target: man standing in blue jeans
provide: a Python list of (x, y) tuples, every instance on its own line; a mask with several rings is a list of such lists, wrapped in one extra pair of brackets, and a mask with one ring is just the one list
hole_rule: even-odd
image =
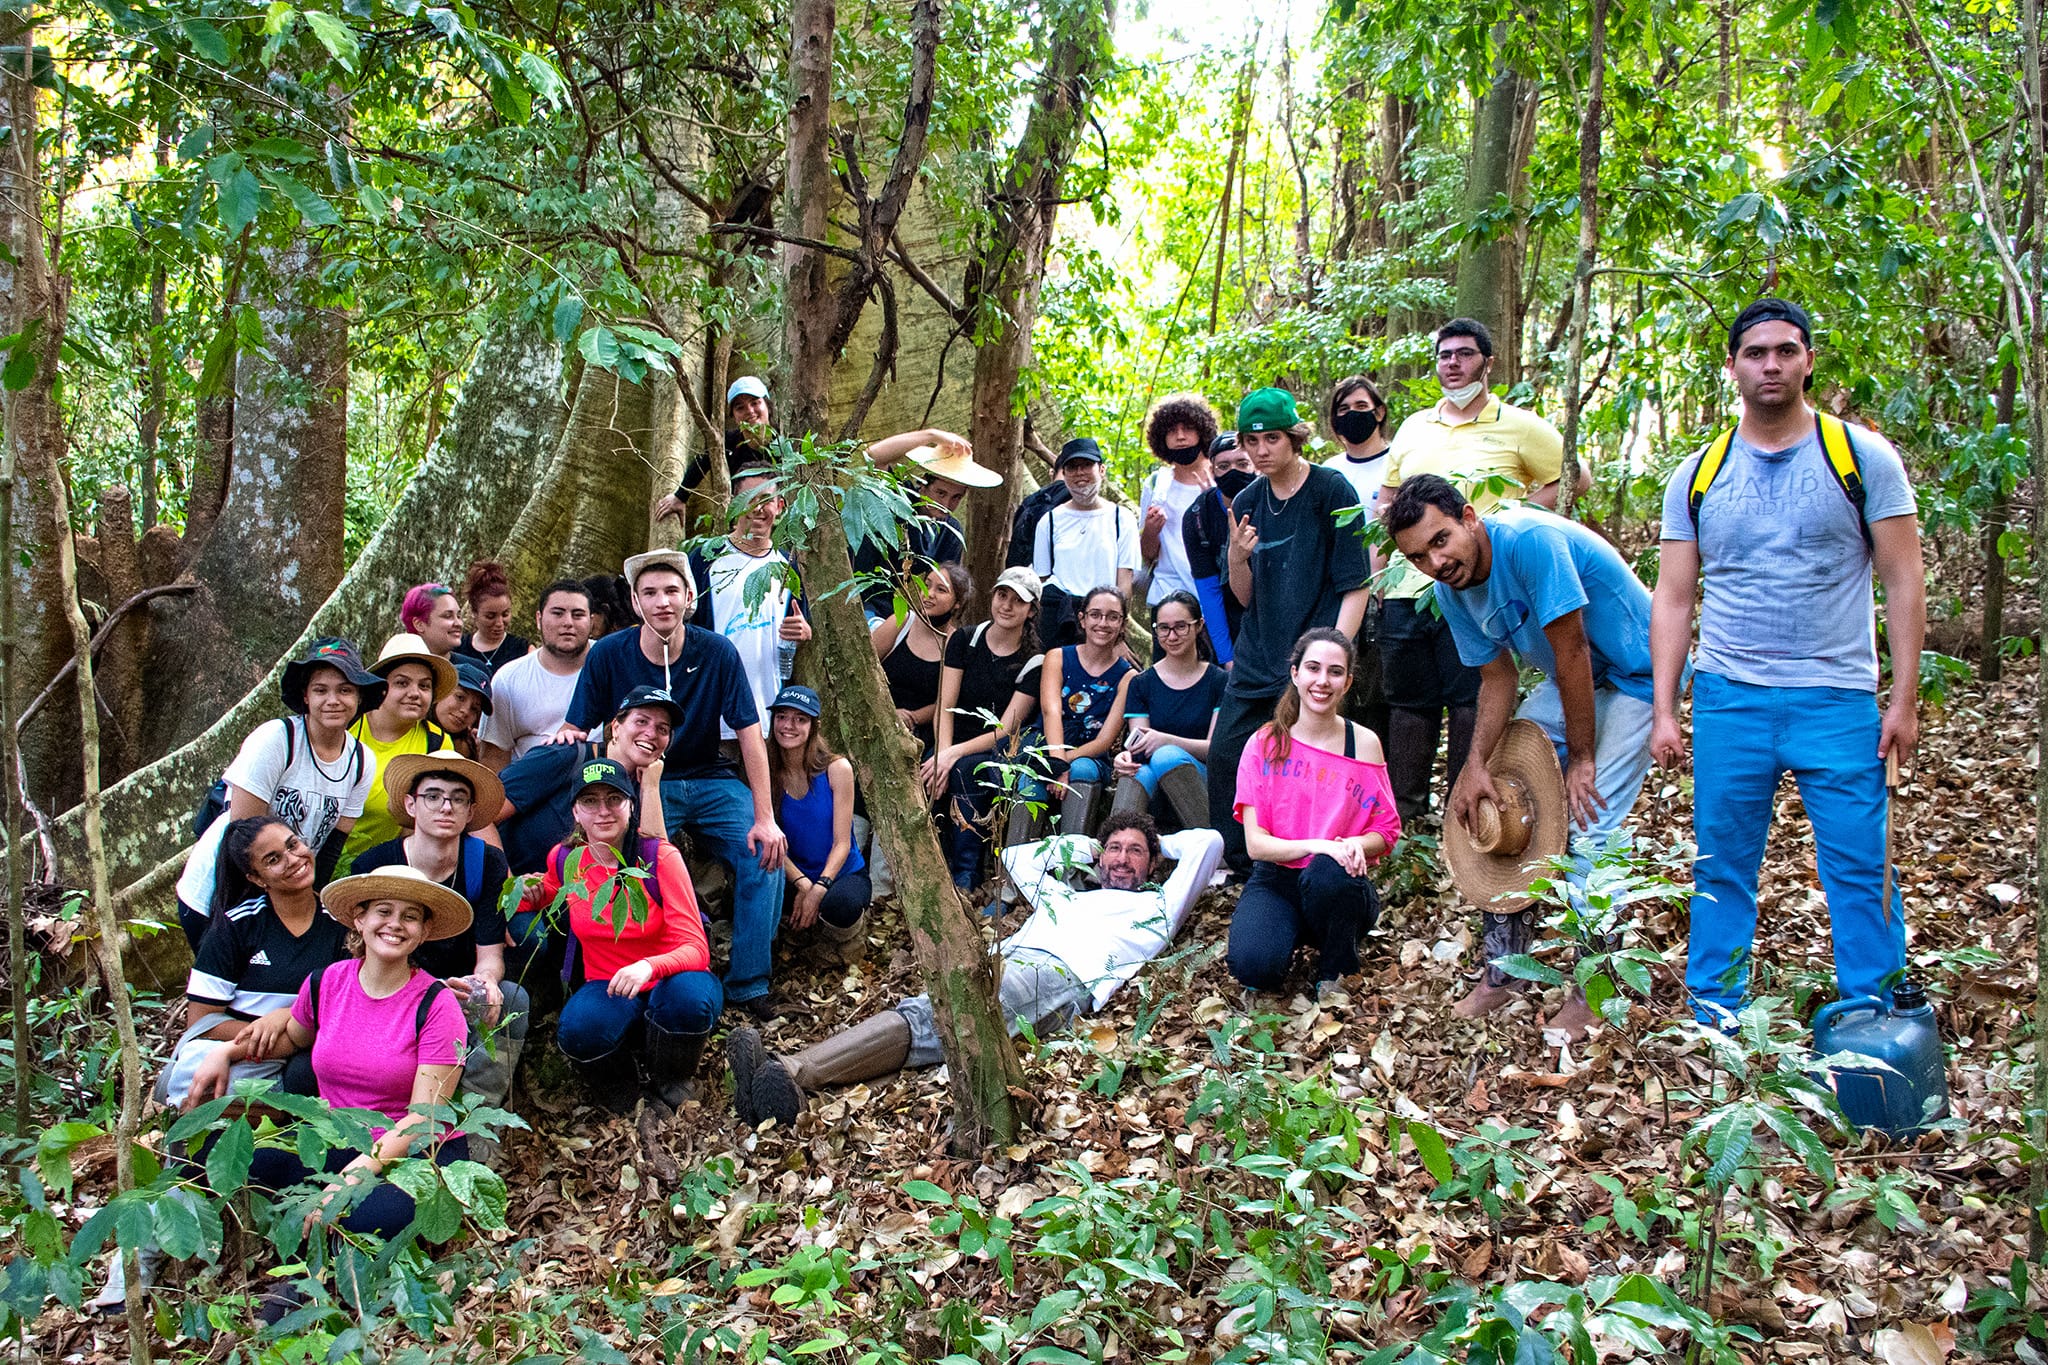
[[(734, 875), (734, 925), (724, 998), (765, 1022), (775, 1014), (769, 995), (773, 944), (782, 913), (784, 836), (775, 820), (761, 720), (736, 647), (716, 631), (686, 626), (694, 595), (687, 557), (682, 551), (657, 550), (627, 558), (624, 569), (642, 625), (603, 636), (591, 647), (557, 742), (581, 742), (638, 686), (664, 689), (679, 712), (666, 753), (662, 795), (666, 823), (673, 841), (688, 831), (704, 849), (731, 867)], [(735, 734), (744, 781), (720, 746), (720, 721)]]
[[(1486, 762), (1515, 713), (1537, 723), (1559, 750), (1573, 825), (1576, 868), (1569, 880), (1581, 891), (1592, 862), (1608, 845), (1633, 806), (1651, 764), (1652, 684), (1649, 593), (1610, 544), (1590, 529), (1537, 506), (1519, 506), (1482, 515), (1449, 481), (1431, 473), (1405, 479), (1383, 514), (1387, 528), (1407, 561), (1435, 581), (1435, 599), (1463, 664), (1481, 670), (1472, 746), (1450, 795), (1450, 815), (1471, 830), (1481, 802), (1502, 803)], [(1486, 966), (1480, 982), (1455, 1010), (1462, 1017), (1480, 1017), (1511, 1001), (1519, 985), (1496, 965), (1499, 959), (1527, 952), (1537, 912), (1530, 908), (1504, 915), (1482, 905)], [(1549, 1026), (1576, 1041), (1594, 1021), (1581, 993), (1574, 991)], [(1515, 711), (1519, 682), (1518, 657), (1546, 678)]]
[[(1668, 767), (1684, 758), (1678, 703), (1697, 584), (1705, 578), (1693, 703), (1696, 863), (1687, 980), (1700, 1019), (1725, 1024), (1747, 990), (1757, 915), (1757, 879), (1780, 777), (1791, 772), (1813, 825), (1819, 872), (1830, 913), (1838, 992), (1887, 999), (1906, 962), (1901, 899), (1885, 905), (1886, 759), (1909, 760), (1918, 738), (1917, 683), (1925, 623), (1924, 577), (1913, 492), (1898, 453), (1876, 433), (1818, 413), (1805, 402), (1814, 364), (1811, 321), (1798, 305), (1768, 297), (1747, 307), (1730, 330), (1726, 366), (1744, 405), (1738, 426), (1680, 465), (1667, 486), (1652, 627), (1655, 688), (1652, 754)], [(1884, 586), (1893, 678), (1888, 705), (1879, 713), (1872, 568)]]

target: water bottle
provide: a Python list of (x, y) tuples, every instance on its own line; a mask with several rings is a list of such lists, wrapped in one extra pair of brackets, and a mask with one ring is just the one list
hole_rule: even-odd
[(1833, 1070), (1832, 1081), (1844, 1115), (1859, 1127), (1874, 1127), (1894, 1137), (1911, 1135), (1949, 1112), (1944, 1050), (1923, 988), (1915, 982), (1901, 982), (1894, 991), (1894, 1004), (1889, 1009), (1877, 998), (1866, 996), (1837, 1001), (1822, 1008), (1814, 1019), (1815, 1048), (1823, 1055), (1849, 1051), (1885, 1064), (1890, 1069), (1849, 1065)]
[[(795, 660), (799, 642), (781, 637), (778, 633), (777, 650), (779, 685), (788, 685), (793, 677)], [(791, 594), (784, 619), (800, 614), (797, 598)]]

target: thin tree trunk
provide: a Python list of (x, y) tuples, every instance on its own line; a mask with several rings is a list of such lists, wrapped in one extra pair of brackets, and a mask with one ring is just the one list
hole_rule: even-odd
[[(15, 574), (0, 571), (0, 792), (4, 790), (9, 978), (14, 1074), (13, 1096), (16, 1138), (25, 1136), (29, 1130), (34, 1069), (28, 1015), (25, 920), (26, 852), (23, 842), (22, 795), (17, 781), (20, 765), (13, 684), (15, 660)], [(0, 440), (0, 565), (12, 564), (15, 555), (14, 500), (16, 476), (15, 446), (11, 440)]]
[[(2003, 657), (2000, 646), (2003, 637), (2004, 609), (2008, 575), (2001, 543), (2011, 518), (2013, 496), (2001, 476), (1985, 515), (1981, 539), (1984, 567), (1979, 658), (1979, 677), (1986, 682), (1998, 682), (2002, 676)], [(2009, 428), (2014, 421), (2018, 376), (2017, 366), (2009, 363), (2003, 370), (1995, 398), (1995, 421)]]
[[(1212, 281), (1207, 333), (1212, 336), (1218, 331), (1220, 315), (1220, 294), (1229, 251), (1229, 232), (1233, 193), (1249, 130), (1251, 100), (1250, 93), (1255, 71), (1256, 47), (1247, 53), (1233, 104), (1233, 124), (1220, 203), (1217, 254)], [(1240, 256), (1243, 249), (1240, 236)]]
[[(1475, 111), (1465, 206), (1468, 220), (1499, 212), (1501, 199), (1515, 200), (1529, 151), (1527, 119), (1531, 83), (1504, 62), (1493, 85), (1481, 98)], [(1495, 224), (1486, 240), (1470, 239), (1459, 260), (1455, 307), (1459, 315), (1477, 318), (1490, 329), (1495, 341), (1494, 374), (1509, 383), (1520, 374), (1518, 257), (1523, 235), (1513, 227)]]
[(1579, 185), (1580, 215), (1574, 310), (1570, 331), (1562, 462), (1556, 508), (1559, 515), (1570, 518), (1580, 469), (1579, 439), (1585, 396), (1582, 390), (1585, 345), (1592, 312), (1593, 272), (1597, 263), (1599, 235), (1599, 176), (1602, 148), (1606, 29), (1609, 0), (1593, 0), (1588, 39), (1589, 85), (1579, 138)]
[[(2024, 320), (2028, 431), (2035, 490), (2032, 527), (2036, 545), (2048, 544), (2048, 294), (2044, 294), (2044, 250), (2048, 244), (2048, 143), (2048, 67), (2041, 38), (2043, 0), (2022, 0), (2020, 25), (2024, 56), (2021, 85), (2026, 105), (2030, 167), (2028, 197), (2037, 208), (2032, 237), (2025, 247), (2032, 277), (2014, 281), (2012, 329), (2017, 335)], [(2036, 856), (2035, 895), (2037, 990), (2035, 1006), (2036, 1038), (2048, 1037), (2048, 764), (2037, 764), (2035, 784)], [(2030, 1137), (2037, 1154), (2031, 1172), (2030, 1256), (2037, 1262), (2048, 1262), (2048, 1229), (2044, 1229), (2038, 1211), (2048, 1199), (2048, 1066), (2036, 1064), (2029, 1120)], [(2038, 610), (2036, 732), (2048, 734), (2048, 575), (2037, 575)]]
[[(164, 337), (167, 315), (167, 271), (158, 252), (152, 262), (150, 297), (150, 327), (148, 332), (144, 410), (138, 423), (141, 449), (141, 533), (146, 533), (158, 520), (158, 457), (161, 431), (166, 415), (167, 382)], [(160, 57), (154, 65), (156, 121), (155, 161), (160, 175), (171, 166), (175, 130), (171, 84), (165, 71), (167, 59)]]

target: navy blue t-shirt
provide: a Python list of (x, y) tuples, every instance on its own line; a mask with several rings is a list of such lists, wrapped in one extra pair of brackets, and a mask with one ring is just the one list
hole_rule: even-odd
[(516, 812), (502, 818), (497, 825), (511, 873), (518, 874), (543, 872), (551, 849), (568, 836), (574, 826), (571, 797), (577, 771), (587, 759), (599, 753), (596, 743), (542, 744), (509, 764), (500, 775), (507, 801)]
[[(472, 974), (476, 969), (477, 948), (504, 944), (507, 926), (501, 909), (502, 892), (509, 873), (507, 855), (473, 835), (464, 835), (455, 873), (442, 883), (469, 899), (473, 916), (470, 934), (424, 943), (413, 955), (414, 964), (441, 979)], [(359, 875), (387, 867), (408, 865), (404, 835), (362, 851), (351, 867)], [(475, 897), (468, 894), (472, 880), (478, 889)], [(582, 746), (547, 746), (553, 748), (577, 749)]]
[(1207, 664), (1197, 683), (1183, 689), (1176, 689), (1167, 684), (1155, 668), (1148, 668), (1132, 680), (1126, 695), (1125, 715), (1127, 720), (1144, 719), (1148, 727), (1164, 734), (1199, 740), (1209, 737), (1212, 720), (1223, 698), (1228, 676), (1225, 670)]
[(1099, 736), (1113, 711), (1118, 690), (1125, 676), (1135, 671), (1126, 658), (1117, 655), (1101, 675), (1090, 674), (1079, 660), (1079, 646), (1065, 646), (1056, 651), (1061, 672), (1063, 740), (1067, 746), (1076, 747), (1092, 742)]
[(667, 688), (683, 712), (683, 721), (675, 726), (665, 758), (664, 779), (734, 776), (735, 768), (720, 757), (720, 720), (737, 732), (761, 721), (739, 654), (731, 642), (715, 632), (689, 626), (683, 630), (680, 655), (666, 667), (647, 658), (640, 646), (640, 628), (624, 629), (602, 637), (590, 649), (566, 716), (568, 723), (587, 732), (609, 721), (624, 698), (636, 687)]

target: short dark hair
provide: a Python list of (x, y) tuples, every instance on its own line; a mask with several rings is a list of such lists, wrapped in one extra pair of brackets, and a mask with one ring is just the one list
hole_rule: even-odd
[(459, 783), (469, 791), (473, 800), (476, 794), (475, 784), (471, 778), (461, 772), (449, 769), (436, 769), (421, 772), (414, 777), (406, 793), (409, 796), (416, 794), (421, 784), (431, 779), (439, 779)]
[(558, 579), (548, 584), (542, 591), (538, 600), (539, 608), (544, 610), (553, 596), (564, 593), (580, 596), (585, 600), (587, 608), (592, 604), (592, 593), (584, 583), (570, 579)]
[(1457, 317), (1449, 320), (1438, 329), (1435, 343), (1440, 346), (1446, 338), (1466, 337), (1473, 341), (1483, 356), (1490, 359), (1494, 356), (1494, 347), (1490, 332), (1484, 324), (1477, 319), (1466, 317)]
[(1106, 844), (1110, 836), (1125, 830), (1134, 830), (1145, 838), (1150, 858), (1155, 864), (1162, 857), (1162, 851), (1156, 823), (1149, 814), (1131, 810), (1112, 812), (1099, 831), (1099, 842)]
[(1148, 447), (1157, 458), (1167, 459), (1165, 436), (1176, 427), (1186, 426), (1195, 432), (1199, 439), (1199, 445), (1204, 454), (1218, 435), (1219, 427), (1215, 411), (1205, 398), (1194, 392), (1168, 394), (1153, 405), (1145, 420), (1145, 439)]
[(1334, 428), (1340, 406), (1361, 390), (1365, 392), (1375, 408), (1384, 411), (1388, 405), (1382, 393), (1370, 379), (1361, 374), (1354, 374), (1339, 380), (1331, 392), (1328, 404), (1328, 422)]
[(1419, 524), (1429, 507), (1438, 508), (1453, 520), (1461, 518), (1468, 504), (1466, 498), (1447, 480), (1436, 474), (1419, 474), (1407, 478), (1398, 486), (1395, 496), (1381, 515), (1388, 534), (1395, 535)]

